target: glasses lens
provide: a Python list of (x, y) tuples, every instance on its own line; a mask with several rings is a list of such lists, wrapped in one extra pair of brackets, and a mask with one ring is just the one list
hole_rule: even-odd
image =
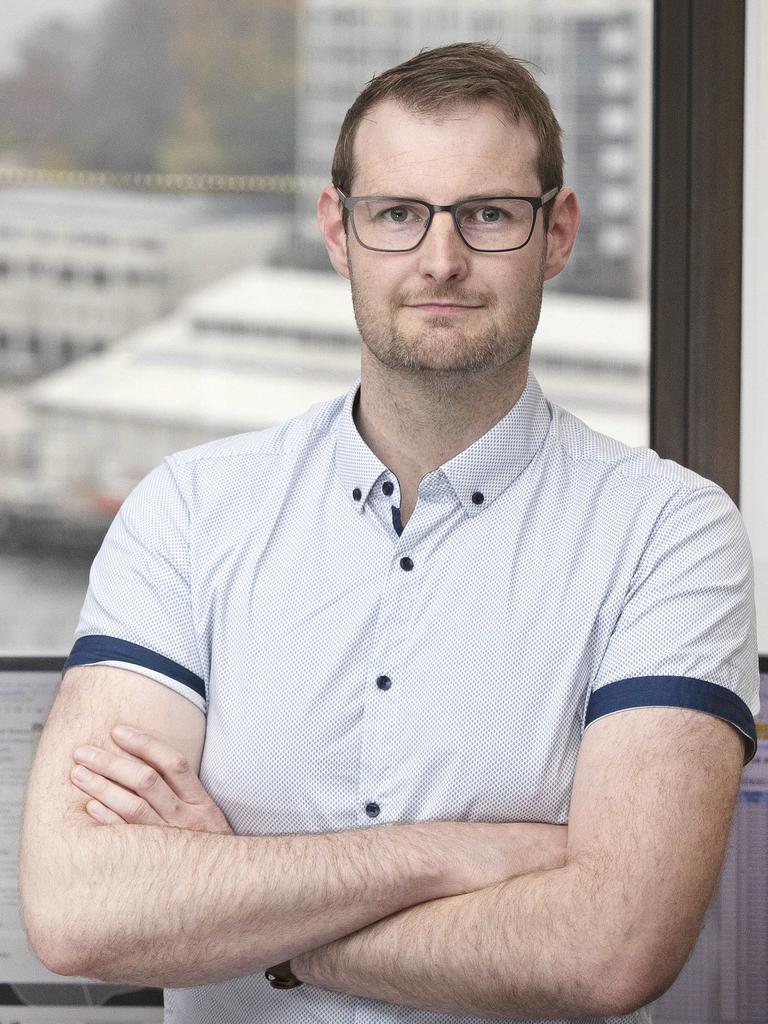
[(391, 198), (367, 199), (356, 202), (353, 209), (354, 225), (361, 244), (378, 249), (395, 251), (411, 248), (419, 242), (425, 231), (429, 220), (429, 209), (422, 204), (413, 201), (403, 202)]
[(467, 243), (477, 249), (488, 251), (511, 249), (525, 244), (531, 232), (534, 214), (534, 210), (531, 204), (524, 200), (508, 199), (483, 199), (466, 202), (457, 209), (457, 219), (462, 234)]

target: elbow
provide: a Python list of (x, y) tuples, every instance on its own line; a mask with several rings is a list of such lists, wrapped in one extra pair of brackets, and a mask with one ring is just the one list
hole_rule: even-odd
[(51, 973), (66, 977), (91, 977), (90, 972), (80, 969), (59, 953), (55, 948), (43, 945), (37, 948), (30, 941), (30, 946), (41, 964)]
[(73, 918), (69, 917), (70, 928), (64, 928), (63, 905), (67, 902), (60, 891), (53, 893), (33, 882), (21, 863), (19, 873), (20, 917), (30, 951), (52, 973), (64, 976), (91, 976), (86, 974), (81, 951), (72, 933)]
[(655, 992), (645, 990), (635, 986), (626, 986), (613, 995), (608, 1004), (600, 1010), (601, 1013), (611, 1017), (622, 1017), (626, 1015), (630, 1015), (652, 1003), (663, 994), (666, 988), (660, 989)]
[(43, 966), (52, 973), (64, 976), (82, 976), (76, 953), (65, 939), (57, 935), (55, 924), (43, 915), (30, 915), (28, 908), (23, 908), (22, 918), (29, 948), (32, 953)]
[(677, 978), (681, 967), (676, 969), (671, 973), (668, 965), (661, 969), (657, 964), (655, 970), (644, 972), (638, 971), (637, 965), (630, 965), (622, 971), (617, 970), (611, 984), (605, 986), (602, 996), (602, 1004), (598, 1012), (608, 1016), (623, 1016), (631, 1014), (651, 1004), (665, 994)]

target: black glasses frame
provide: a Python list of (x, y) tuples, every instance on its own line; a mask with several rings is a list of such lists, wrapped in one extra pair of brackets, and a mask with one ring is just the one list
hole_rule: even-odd
[[(374, 195), (353, 197), (346, 195), (339, 187), (333, 186), (342, 200), (343, 207), (351, 213), (353, 230), (359, 244), (365, 248), (373, 251), (391, 253), (411, 252), (422, 243), (428, 232), (436, 212), (450, 212), (458, 234), (467, 247), (476, 252), (488, 253), (516, 251), (527, 245), (534, 231), (538, 210), (555, 197), (561, 188), (555, 187), (540, 196), (488, 196), (470, 197), (449, 205), (432, 204), (420, 199), (397, 196)], [(470, 244), (463, 235), (457, 217), (457, 209), (469, 202), (491, 202), (499, 199), (507, 199), (524, 200), (530, 204), (533, 212), (530, 231), (524, 242), (517, 246), (503, 249), (480, 249)], [(354, 215), (354, 207), (359, 201), (383, 199), (406, 203), (417, 203), (429, 210), (429, 218), (421, 238), (416, 244), (405, 249), (382, 249), (368, 245), (361, 240), (356, 227)]]

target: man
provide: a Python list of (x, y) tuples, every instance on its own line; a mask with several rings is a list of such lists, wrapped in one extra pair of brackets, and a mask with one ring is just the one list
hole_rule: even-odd
[[(566, 265), (580, 221), (576, 196), (563, 185), (559, 129), (544, 94), (517, 61), (487, 44), (457, 44), (425, 52), (372, 80), (347, 113), (334, 157), (333, 182), (318, 198), (318, 220), (333, 267), (349, 280), (361, 341), (361, 378), (343, 395), (270, 430), (223, 439), (169, 456), (127, 497), (96, 558), (72, 653), (30, 777), (22, 834), (21, 883), (25, 922), (36, 953), (57, 972), (165, 986), (168, 1021), (443, 1021), (475, 1018), (648, 1021), (646, 1006), (670, 986), (691, 951), (719, 875), (742, 766), (754, 755), (758, 680), (750, 552), (738, 510), (718, 486), (650, 451), (608, 439), (544, 398), (528, 364), (544, 283)], [(120, 722), (139, 728), (132, 740), (110, 730)], [(83, 782), (69, 772), (75, 762), (92, 770)]]

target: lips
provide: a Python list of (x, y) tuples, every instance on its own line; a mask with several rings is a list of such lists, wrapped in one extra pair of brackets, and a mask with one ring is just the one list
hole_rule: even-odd
[(477, 306), (456, 304), (434, 303), (427, 303), (414, 305), (407, 307), (423, 311), (435, 315), (442, 313), (446, 315), (453, 314), (457, 314), (464, 311), (468, 311), (482, 307)]

